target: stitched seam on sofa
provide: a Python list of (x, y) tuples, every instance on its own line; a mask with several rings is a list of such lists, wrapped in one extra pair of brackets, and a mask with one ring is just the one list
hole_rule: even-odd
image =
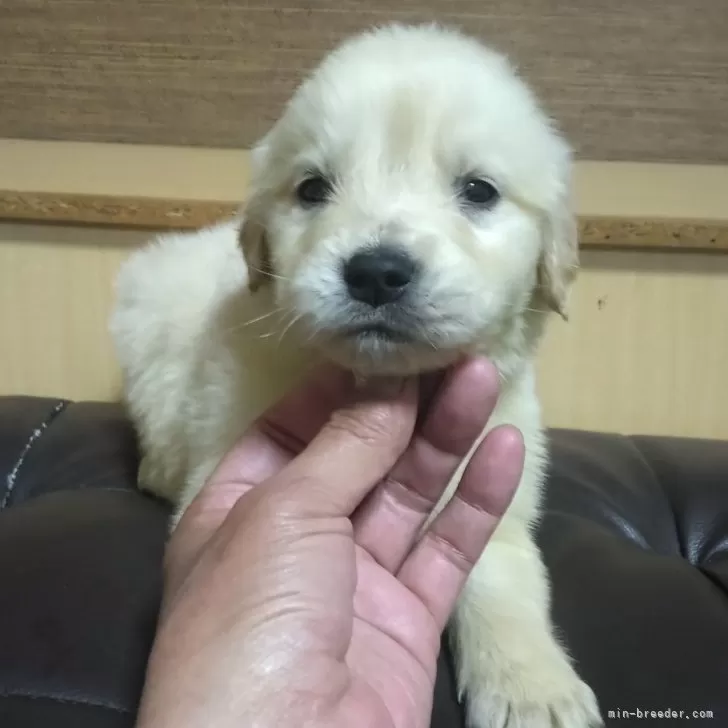
[(90, 700), (81, 700), (70, 698), (65, 698), (49, 695), (41, 695), (29, 693), (10, 691), (0, 691), (0, 699), (6, 698), (13, 699), (23, 699), (33, 701), (47, 701), (60, 704), (66, 704), (81, 707), (95, 708), (102, 709), (125, 715), (131, 715), (132, 711), (116, 705)]
[(19, 474), (26, 460), (32, 449), (46, 431), (49, 426), (55, 419), (69, 404), (65, 401), (59, 401), (53, 408), (44, 420), (33, 430), (13, 467), (6, 477), (5, 489), (5, 493), (0, 504), (0, 510), (6, 508), (10, 503), (11, 498), (16, 488)]

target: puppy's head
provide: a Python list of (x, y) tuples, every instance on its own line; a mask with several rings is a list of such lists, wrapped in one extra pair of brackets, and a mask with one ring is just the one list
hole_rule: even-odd
[(531, 317), (550, 308), (564, 315), (567, 292), (577, 266), (577, 240), (569, 200), (570, 151), (504, 57), (457, 33), (432, 27), (393, 26), (356, 37), (333, 52), (295, 94), (281, 118), (253, 152), (253, 183), (240, 236), (253, 290), (263, 285), (274, 285), (277, 302), (303, 338), (340, 363), (367, 373), (402, 373), (443, 367), (467, 352), (519, 346)]

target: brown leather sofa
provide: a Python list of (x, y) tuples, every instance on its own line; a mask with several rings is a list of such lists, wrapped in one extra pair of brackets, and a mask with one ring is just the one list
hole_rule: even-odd
[[(728, 442), (620, 436), (576, 431), (552, 431), (553, 463), (540, 539), (553, 580), (555, 619), (583, 674), (595, 689), (609, 726), (681, 725), (728, 728)], [(132, 727), (160, 597), (160, 565), (166, 534), (167, 506), (134, 490), (137, 454), (135, 436), (120, 406), (17, 397), (0, 399), (0, 728), (117, 728)], [(450, 654), (446, 645), (441, 657), (433, 727), (456, 728), (463, 725), (453, 686)]]

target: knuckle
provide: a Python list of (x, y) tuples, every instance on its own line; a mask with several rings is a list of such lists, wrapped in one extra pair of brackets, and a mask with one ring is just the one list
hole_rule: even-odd
[(415, 485), (407, 480), (403, 480), (394, 478), (390, 474), (383, 479), (381, 484), (382, 492), (389, 498), (400, 506), (422, 517), (426, 517), (431, 513), (435, 503), (432, 499), (419, 490)]
[(475, 565), (477, 559), (457, 546), (452, 539), (442, 534), (432, 533), (430, 535), (432, 546), (437, 551), (453, 566), (464, 575), (470, 574)]

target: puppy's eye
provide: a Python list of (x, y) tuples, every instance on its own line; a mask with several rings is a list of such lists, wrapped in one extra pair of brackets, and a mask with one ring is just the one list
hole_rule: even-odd
[(321, 175), (316, 175), (307, 178), (300, 183), (296, 189), (296, 195), (300, 203), (306, 206), (313, 206), (322, 204), (327, 201), (332, 191), (332, 187), (329, 181)]
[(478, 207), (491, 207), (499, 198), (499, 192), (492, 183), (480, 178), (470, 177), (461, 181), (459, 192), (460, 196), (467, 204)]

